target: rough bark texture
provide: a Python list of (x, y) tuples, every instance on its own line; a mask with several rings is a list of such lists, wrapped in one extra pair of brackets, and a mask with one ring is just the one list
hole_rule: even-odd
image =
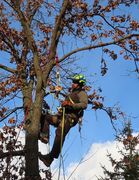
[(26, 151), (27, 153), (25, 154), (26, 168), (25, 175), (28, 177), (41, 177), (39, 176), (39, 172), (38, 169), (39, 171), (38, 158), (38, 138), (36, 133), (34, 133), (34, 134), (30, 132), (31, 133), (26, 133)]
[(25, 151), (26, 149), (25, 157), (26, 167), (25, 171), (26, 177), (31, 177), (29, 178), (35, 177), (39, 177), (39, 173), (38, 156), (38, 142), (39, 124), (41, 112), (41, 105), (43, 98), (42, 94), (41, 93), (37, 95), (36, 94), (36, 99), (35, 101), (31, 107), (30, 112), (31, 113), (27, 116), (30, 118), (26, 120), (30, 122), (27, 122), (27, 123), (25, 127), (26, 129), (26, 140)]

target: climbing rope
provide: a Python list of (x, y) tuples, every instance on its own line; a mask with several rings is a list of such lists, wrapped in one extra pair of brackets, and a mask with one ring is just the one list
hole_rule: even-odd
[(60, 179), (60, 171), (63, 158), (62, 155), (62, 150), (63, 138), (64, 132), (65, 118), (65, 107), (63, 107), (62, 116), (62, 125), (61, 129), (62, 127), (61, 136), (60, 150), (60, 160), (59, 167), (58, 180)]
[(62, 146), (63, 138), (64, 130), (65, 116), (65, 107), (63, 107), (62, 121), (62, 129), (61, 136), (61, 140), (60, 153), (62, 152)]

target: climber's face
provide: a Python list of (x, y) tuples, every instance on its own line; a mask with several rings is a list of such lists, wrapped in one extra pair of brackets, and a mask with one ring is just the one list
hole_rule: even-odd
[(77, 83), (72, 83), (72, 89), (78, 89), (79, 88), (79, 84)]

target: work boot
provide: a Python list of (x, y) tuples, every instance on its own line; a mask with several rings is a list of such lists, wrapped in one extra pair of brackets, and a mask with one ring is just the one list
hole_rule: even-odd
[(53, 158), (49, 155), (51, 154), (43, 155), (40, 153), (39, 152), (39, 157), (42, 162), (48, 167), (50, 166), (54, 159), (55, 158)]
[(47, 134), (43, 133), (39, 133), (39, 137), (38, 137), (41, 142), (47, 144), (49, 142), (49, 138)]

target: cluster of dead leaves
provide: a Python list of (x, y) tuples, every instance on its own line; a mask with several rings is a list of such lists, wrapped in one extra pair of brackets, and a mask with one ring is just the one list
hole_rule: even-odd
[(20, 88), (21, 84), (22, 84), (20, 79), (13, 75), (9, 77), (8, 78), (8, 79), (4, 81), (0, 82), (0, 99), (1, 99), (7, 96), (7, 95), (11, 95), (10, 94), (15, 92)]
[(139, 27), (139, 23), (136, 21), (134, 20), (130, 22), (130, 25), (131, 29), (136, 31), (136, 29), (137, 31)]
[(123, 143), (125, 146), (130, 144), (134, 145), (132, 144), (136, 145), (139, 144), (139, 137), (137, 136), (138, 137), (134, 137), (134, 136), (130, 134), (131, 135), (127, 135), (127, 136), (123, 141)]
[(113, 22), (117, 22), (122, 23), (126, 21), (126, 17), (122, 16), (112, 16), (111, 19)]
[(0, 116), (1, 118), (5, 117), (5, 113), (7, 110), (8, 109), (4, 107), (0, 109)]
[(104, 48), (103, 51), (108, 54), (109, 54), (110, 57), (114, 60), (118, 59), (117, 58), (117, 55), (114, 50), (111, 50), (107, 48)]
[[(18, 140), (18, 136), (19, 136), (20, 129), (13, 127), (15, 126), (10, 127), (8, 126), (4, 126), (1, 131), (0, 134), (0, 179), (16, 179), (24, 176), (24, 165), (23, 159), (22, 157), (18, 157), (14, 158), (13, 156), (10, 156), (10, 152), (11, 154), (13, 150), (14, 151), (22, 150), (24, 147), (21, 142), (21, 141)], [(4, 155), (4, 153), (8, 153), (6, 157), (2, 155)], [(16, 165), (19, 164), (18, 166)], [(3, 158), (4, 157), (6, 158)]]
[(103, 106), (103, 104), (104, 98), (101, 96), (94, 90), (94, 92), (88, 96), (90, 103), (92, 103), (92, 109), (97, 110), (97, 109), (101, 109)]

